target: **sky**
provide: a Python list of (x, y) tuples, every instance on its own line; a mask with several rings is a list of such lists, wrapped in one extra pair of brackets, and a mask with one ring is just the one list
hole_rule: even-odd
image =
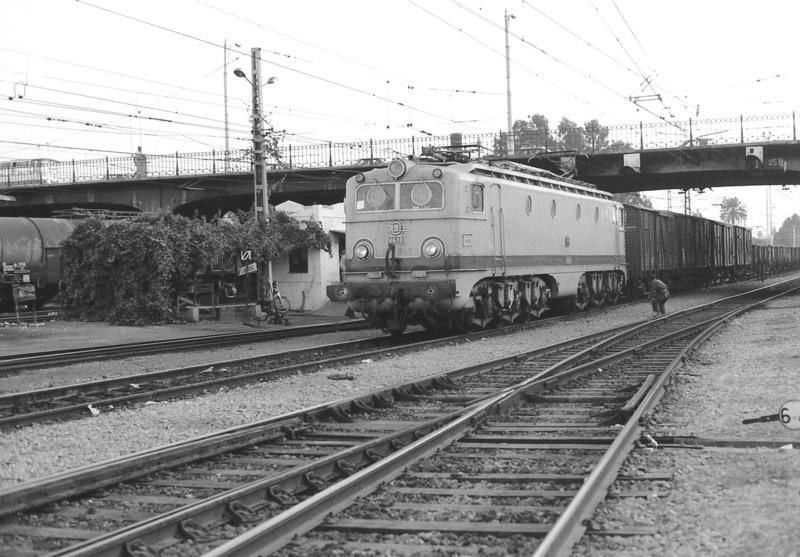
[[(498, 132), (507, 128), (509, 83), (513, 121), (542, 113), (554, 128), (563, 116), (580, 124), (592, 119), (611, 125), (791, 114), (796, 109), (800, 75), (794, 59), (799, 4), (791, 0), (765, 0), (756, 4), (739, 0), (567, 0), (560, 2), (533, 0), (184, 0), (123, 2), (108, 0), (1, 0), (0, 5), (0, 160), (45, 157), (62, 160), (126, 156), (141, 145), (147, 154), (204, 151), (250, 147), (251, 85), (232, 73), (240, 67), (249, 77), (251, 48), (261, 48), (262, 78), (278, 78), (263, 88), (265, 116), (286, 146), (417, 136)], [(691, 208), (716, 219), (722, 197), (738, 197), (749, 211), (748, 227), (765, 227), (768, 214), (765, 188), (738, 187), (691, 193)], [(772, 188), (773, 225), (800, 211), (798, 187)], [(657, 207), (683, 211), (683, 196), (674, 191), (648, 193)], [(509, 68), (506, 64), (504, 23), (508, 21)]]

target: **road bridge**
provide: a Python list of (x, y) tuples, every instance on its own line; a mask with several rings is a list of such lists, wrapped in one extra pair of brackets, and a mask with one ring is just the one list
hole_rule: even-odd
[[(446, 149), (457, 156), (508, 159), (537, 166), (595, 184), (599, 188), (613, 193), (667, 189), (701, 189), (710, 187), (756, 185), (787, 185), (800, 183), (800, 143), (796, 137), (795, 114), (778, 117), (696, 121), (572, 130), (581, 134), (536, 130), (514, 135), (515, 154), (507, 155), (505, 133), (449, 136), (323, 144), (279, 149), (268, 162), (270, 200), (273, 205), (289, 199), (305, 204), (330, 204), (342, 201), (347, 178), (396, 157), (415, 157), (434, 149)], [(210, 216), (220, 211), (251, 208), (255, 197), (251, 150), (107, 158), (82, 161), (15, 161), (0, 164), (0, 216), (44, 216), (72, 208), (151, 212), (168, 211), (189, 216), (197, 213)], [(571, 143), (561, 138), (581, 138), (570, 150), (562, 148)]]

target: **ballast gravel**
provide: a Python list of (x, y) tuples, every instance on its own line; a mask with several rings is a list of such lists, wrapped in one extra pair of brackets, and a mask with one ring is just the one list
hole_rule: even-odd
[[(624, 467), (671, 472), (675, 476), (667, 495), (604, 502), (592, 520), (593, 528), (611, 530), (622, 525), (651, 526), (654, 534), (630, 538), (594, 536), (578, 545), (574, 555), (799, 556), (800, 534), (796, 517), (800, 516), (800, 433), (775, 421), (744, 425), (742, 420), (776, 413), (786, 400), (800, 400), (799, 298), (795, 296), (775, 301), (734, 320), (693, 353), (671, 383), (647, 432), (656, 437), (665, 435), (778, 442), (781, 448), (664, 448), (635, 451)], [(491, 338), (342, 367), (334, 371), (353, 380), (331, 380), (331, 369), (213, 393), (192, 399), (146, 404), (108, 411), (80, 420), (32, 426), (0, 432), (0, 489), (116, 457), (343, 398), (445, 370), (527, 350), (650, 317), (649, 304), (645, 301), (604, 313), (497, 338)], [(294, 347), (300, 340), (243, 347), (244, 355), (231, 348), (184, 354), (169, 354), (22, 373), (0, 379), (0, 393), (20, 391), (258, 354)], [(6, 341), (12, 337), (32, 351), (56, 347), (60, 340), (49, 335), (56, 330), (76, 345), (88, 343), (76, 329), (83, 325), (56, 322), (26, 331), (0, 328), (0, 353), (12, 351)], [(666, 308), (671, 312), (710, 301), (740, 290), (740, 284), (672, 297)], [(106, 328), (110, 336), (123, 335), (130, 341), (153, 334), (152, 329)], [(381, 334), (372, 330), (365, 333), (341, 333), (325, 341)], [(169, 334), (168, 328), (160, 328), (159, 335)]]

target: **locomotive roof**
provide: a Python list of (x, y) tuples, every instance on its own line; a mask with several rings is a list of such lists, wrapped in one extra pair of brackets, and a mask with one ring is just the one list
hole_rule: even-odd
[(468, 164), (471, 166), (469, 173), (505, 179), (516, 182), (520, 182), (545, 187), (606, 199), (612, 199), (612, 194), (597, 189), (594, 185), (581, 181), (557, 175), (546, 170), (509, 161), (494, 161), (480, 160)]

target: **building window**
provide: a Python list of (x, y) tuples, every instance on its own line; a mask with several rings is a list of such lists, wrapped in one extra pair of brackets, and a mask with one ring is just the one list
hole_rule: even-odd
[(289, 273), (292, 274), (308, 273), (308, 248), (303, 248), (303, 249), (292, 251), (289, 256)]

